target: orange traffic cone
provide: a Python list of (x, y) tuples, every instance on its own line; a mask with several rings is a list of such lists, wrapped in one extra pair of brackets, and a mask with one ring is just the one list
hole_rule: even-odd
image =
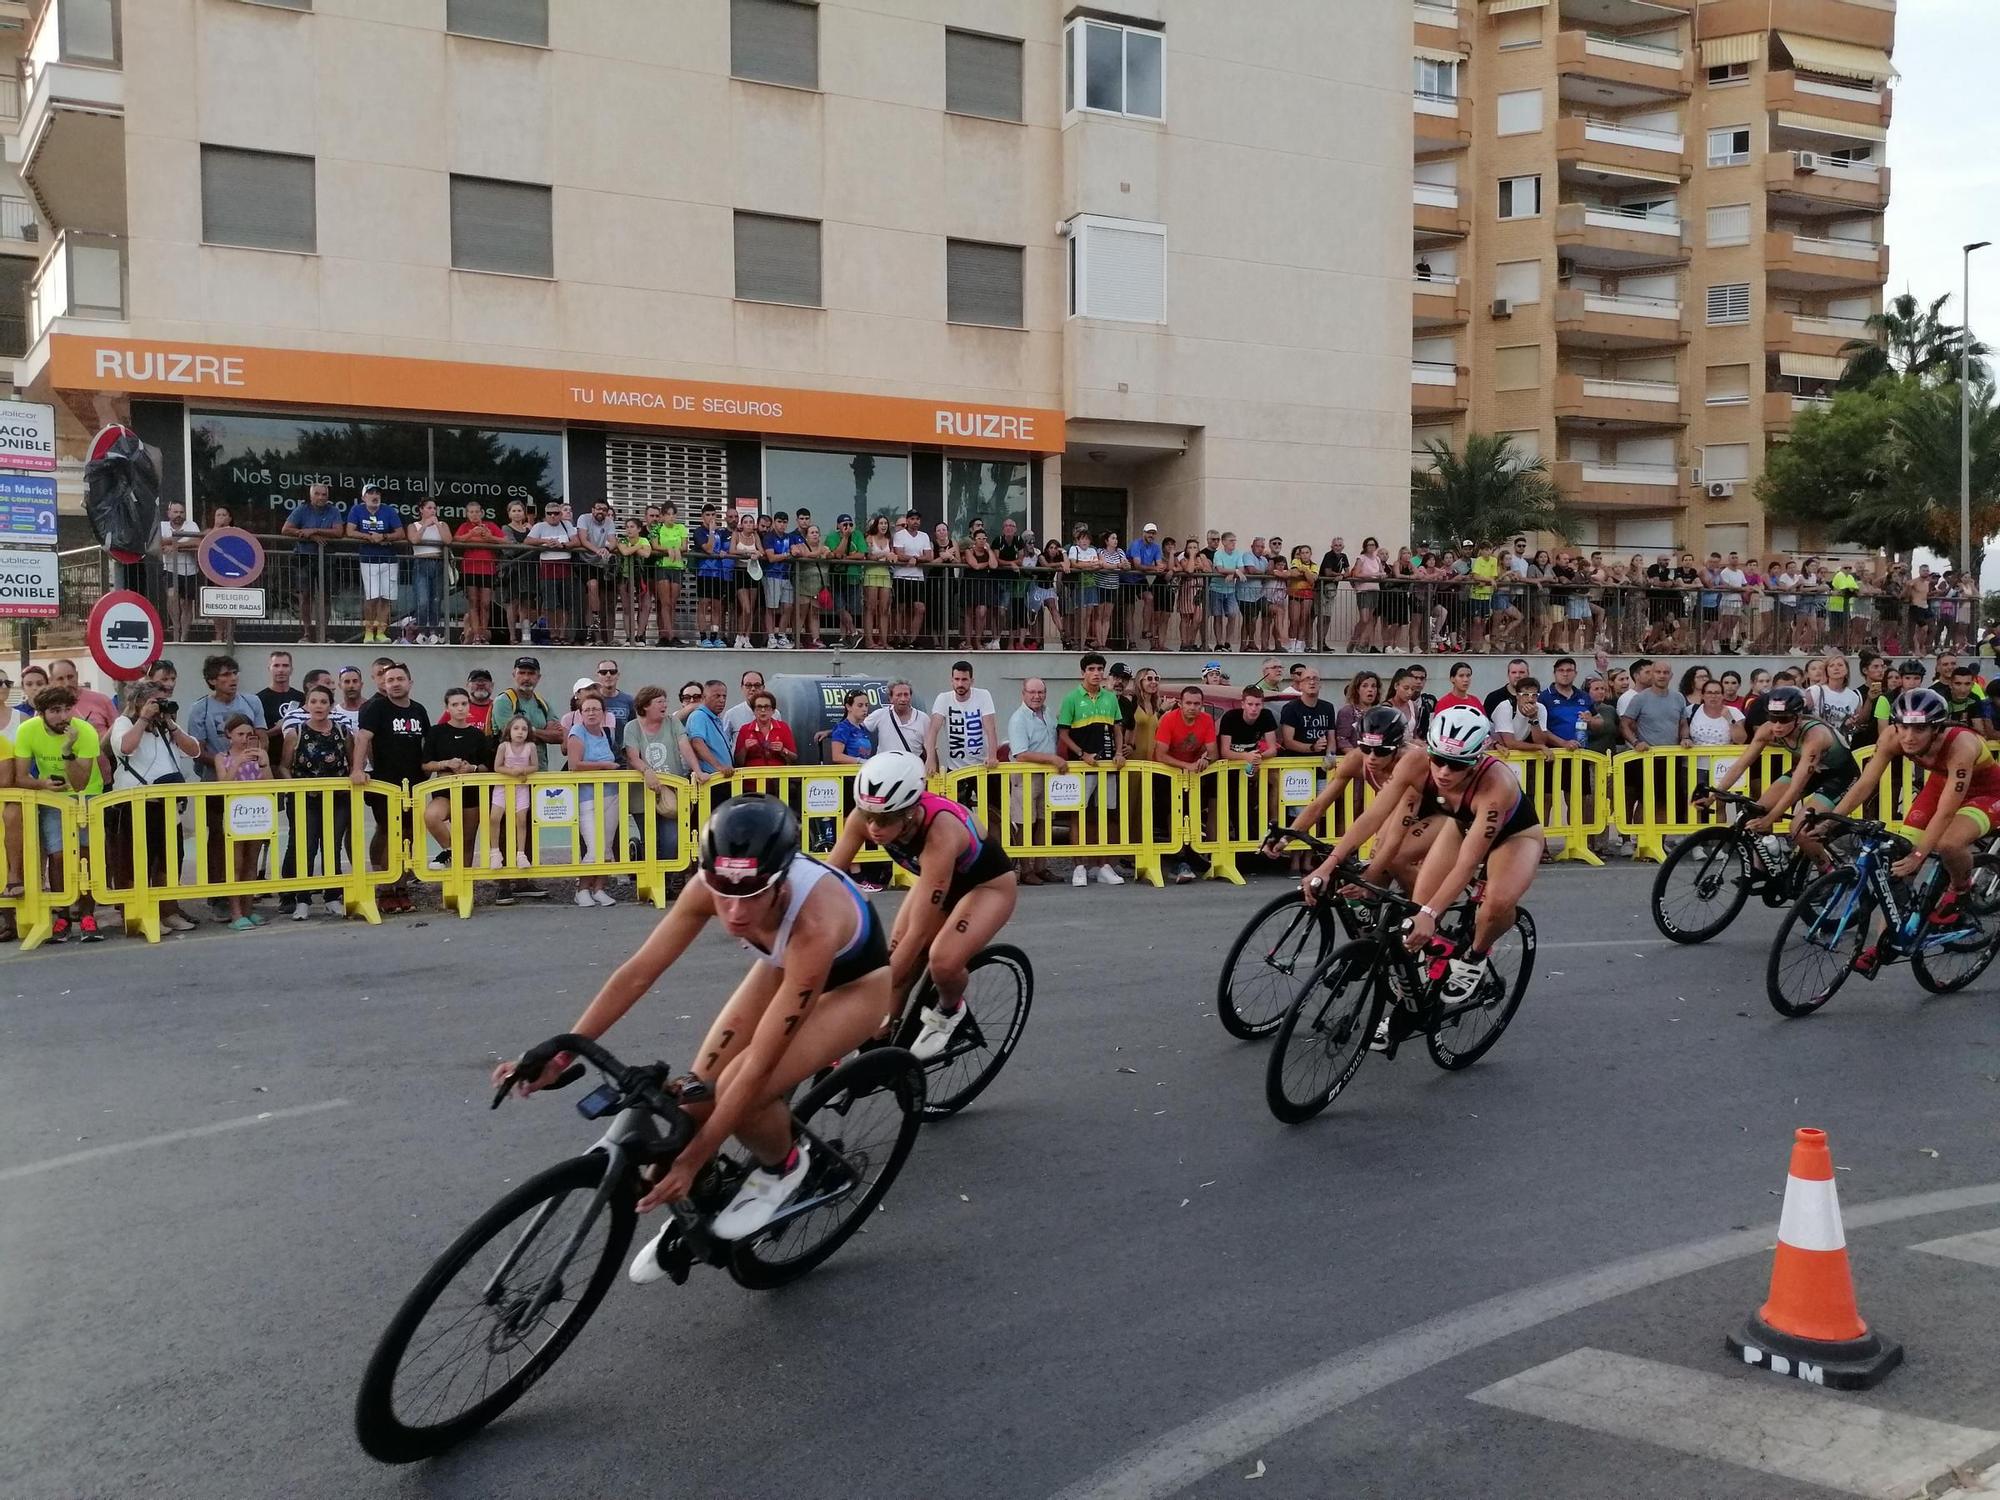
[(1842, 1389), (1864, 1389), (1875, 1385), (1903, 1360), (1902, 1346), (1882, 1340), (1859, 1315), (1854, 1295), (1830, 1153), (1824, 1131), (1802, 1127), (1796, 1132), (1768, 1299), (1740, 1332), (1726, 1336), (1726, 1347), (1745, 1363), (1815, 1384)]

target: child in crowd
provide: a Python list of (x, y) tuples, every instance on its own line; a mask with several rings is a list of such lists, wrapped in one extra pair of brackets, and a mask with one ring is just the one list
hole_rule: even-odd
[[(527, 781), (539, 768), (539, 749), (532, 739), (532, 725), (525, 715), (517, 714), (508, 720), (496, 749), (493, 770), (515, 780), (511, 793), (514, 811), (513, 858), (516, 868), (530, 867), (529, 843), (532, 827), (532, 795)], [(490, 865), (495, 868), (506, 867), (507, 808), (511, 790), (504, 786), (493, 789), (490, 843)]]
[[(219, 782), (251, 782), (269, 780), (272, 774), (266, 733), (244, 714), (232, 715), (223, 726), (229, 748), (216, 759)], [(233, 879), (244, 882), (257, 880), (265, 845), (263, 840), (248, 837), (235, 842)], [(252, 909), (253, 896), (240, 894), (229, 897), (232, 915), (231, 930), (252, 930), (266, 920)], [(216, 815), (228, 817), (226, 808), (213, 809)]]

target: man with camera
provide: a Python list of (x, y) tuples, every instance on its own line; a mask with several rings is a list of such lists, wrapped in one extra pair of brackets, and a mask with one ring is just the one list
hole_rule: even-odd
[[(182, 784), (189, 781), (202, 746), (178, 724), (179, 707), (163, 684), (142, 680), (129, 690), (125, 712), (111, 724), (107, 739), (113, 770), (112, 790)], [(165, 883), (170, 859), (179, 862), (180, 817), (169, 822), (167, 800), (150, 800), (145, 808), (145, 871), (148, 884), (157, 887)], [(134, 865), (134, 830), (131, 806), (108, 809), (106, 820), (109, 865), (115, 885), (129, 885)], [(196, 926), (175, 901), (161, 903), (161, 925), (171, 932), (185, 932)]]

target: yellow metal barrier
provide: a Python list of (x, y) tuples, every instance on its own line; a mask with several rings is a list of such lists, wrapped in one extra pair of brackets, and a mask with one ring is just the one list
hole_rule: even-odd
[[(697, 793), (697, 826), (705, 824), (714, 807), (730, 796), (753, 794), (771, 795), (787, 803), (799, 820), (802, 852), (822, 857), (832, 850), (853, 804), (853, 784), (859, 766), (833, 765), (799, 765), (786, 767), (742, 768), (702, 784)], [(911, 880), (880, 850), (866, 845), (856, 859), (857, 874), (907, 887)], [(940, 782), (934, 777), (930, 786), (935, 790)]]
[(1010, 762), (995, 769), (970, 768), (940, 778), (941, 794), (976, 808), (989, 831), (1015, 859), (1071, 859), (1102, 862), (1130, 857), (1138, 878), (1156, 887), (1164, 884), (1162, 861), (1180, 848), (1183, 842), (1185, 777), (1167, 767), (1151, 761), (1130, 761), (1122, 769), (1073, 763), (1067, 773), (1042, 764)]
[[(340, 889), (347, 908), (372, 923), (379, 922), (378, 889), (402, 879), (407, 851), (399, 830), (408, 805), (402, 788), (384, 783), (355, 784), (344, 778), (212, 783), (185, 783), (108, 792), (88, 799), (90, 868), (87, 888), (98, 901), (123, 907), (126, 927), (157, 943), (161, 937), (160, 906), (166, 902)], [(368, 869), (368, 820), (371, 815), (391, 822), (383, 870)], [(112, 872), (109, 858), (112, 827), (130, 854), (129, 871)], [(281, 845), (288, 831), (297, 851), (291, 876), (282, 875)], [(239, 850), (257, 848), (256, 873), (238, 878)], [(315, 835), (325, 866), (317, 876), (310, 872), (309, 842)]]
[(525, 779), (489, 771), (436, 778), (411, 787), (413, 864), (422, 877), (439, 883), (442, 903), (463, 918), (471, 915), (477, 883), (565, 877), (633, 876), (639, 897), (661, 908), (667, 904), (667, 876), (693, 864), (696, 787), (680, 777), (658, 778), (674, 795), (674, 812), (663, 816), (643, 777), (636, 771), (538, 772)]
[[(1318, 757), (1277, 757), (1261, 762), (1253, 779), (1244, 761), (1218, 761), (1190, 779), (1185, 773), (1174, 773), (1184, 784), (1185, 842), (1210, 861), (1210, 876), (1241, 885), (1245, 880), (1237, 864), (1239, 857), (1256, 851), (1271, 825), (1289, 823), (1324, 787), (1328, 771)], [(1367, 804), (1358, 780), (1349, 786), (1315, 831), (1325, 838), (1337, 838)]]
[(1606, 832), (1611, 823), (1611, 756), (1580, 750), (1559, 750), (1546, 755), (1511, 750), (1500, 757), (1513, 767), (1525, 793), (1538, 811), (1547, 842), (1558, 861), (1578, 861), (1593, 865), (1603, 863), (1587, 842), (1591, 837)]
[[(0, 894), (0, 909), (11, 910), (22, 951), (40, 946), (52, 934), (54, 912), (73, 903), (85, 889), (86, 876), (78, 833), (80, 805), (75, 795), (28, 788), (0, 789), (0, 827), (4, 827), (4, 889), (18, 894)], [(43, 811), (52, 812), (58, 823), (61, 841), (51, 849), (42, 837)], [(48, 859), (60, 857), (58, 885), (48, 885)]]

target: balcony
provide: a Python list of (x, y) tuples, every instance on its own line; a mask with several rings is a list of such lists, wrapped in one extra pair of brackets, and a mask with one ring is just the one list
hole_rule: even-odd
[(52, 226), (85, 225), (98, 230), (122, 230), (125, 224), (124, 78), (122, 72), (122, 18), (119, 0), (47, 0), (32, 32), (23, 61), (25, 96), (17, 132), (8, 138), (7, 153)]
[(1414, 150), (1420, 154), (1456, 149), (1469, 144), (1471, 139), (1472, 103), (1464, 94), (1448, 95), (1427, 90), (1418, 90), (1413, 93)]
[(1767, 76), (1767, 104), (1770, 109), (1795, 112), (1879, 128), (1888, 127), (1893, 109), (1893, 95), (1887, 88), (1873, 88), (1858, 82), (1847, 83), (1801, 74), (1791, 69), (1771, 71)]
[(39, 342), (57, 320), (65, 318), (123, 322), (128, 316), (126, 251), (123, 237), (70, 232), (58, 235), (29, 283), (28, 336), (30, 346)]
[[(1693, 87), (1692, 56), (1686, 52), (1630, 44), (1580, 30), (1565, 30), (1558, 33), (1557, 71), (1564, 84), (1564, 97), (1590, 100), (1608, 106), (1653, 102), (1672, 97), (1688, 97)], [(1610, 91), (1609, 96), (1597, 91), (1599, 86)]]
[(1584, 347), (1606, 349), (1670, 346), (1688, 343), (1693, 333), (1681, 302), (1563, 289), (1556, 293), (1555, 324), (1559, 342)]
[(1791, 430), (1798, 415), (1803, 412), (1829, 408), (1832, 403), (1831, 395), (1806, 395), (1783, 391), (1764, 392), (1764, 428), (1767, 434), (1787, 433)]
[(1419, 241), (1462, 238), (1470, 231), (1470, 223), (1462, 206), (1459, 189), (1454, 186), (1419, 182), (1412, 185), (1413, 229)]
[(1412, 361), (1412, 411), (1416, 413), (1452, 413), (1466, 410), (1469, 406), (1469, 371), (1464, 367), (1448, 363), (1429, 361)]
[(1893, 52), (1897, 0), (1709, 0), (1701, 6), (1700, 25), (1703, 36), (1721, 37), (1761, 31), (1788, 31)]
[(1450, 49), (1459, 48), (1462, 44), (1458, 5), (1444, 0), (1414, 0), (1415, 41), (1419, 45)]
[(27, 199), (13, 195), (0, 195), (0, 256), (39, 257), (45, 247), (33, 206)]
[(1818, 238), (1793, 233), (1773, 232), (1766, 235), (1765, 261), (1770, 285), (1794, 290), (1819, 291), (1880, 287), (1888, 280), (1889, 247), (1868, 242)]
[(1680, 474), (1674, 466), (1627, 465), (1560, 461), (1551, 466), (1552, 478), (1567, 500), (1574, 504), (1605, 508), (1640, 508), (1653, 510), (1677, 504)]
[(1843, 163), (1820, 151), (1773, 151), (1766, 157), (1766, 191), (1780, 196), (1772, 206), (1781, 213), (1821, 215), (1837, 209), (1854, 209), (1879, 212), (1885, 210), (1890, 196), (1890, 171), (1873, 163)]
[(1627, 172), (1642, 180), (1687, 179), (1692, 170), (1685, 154), (1684, 134), (1617, 125), (1614, 121), (1590, 118), (1580, 115), (1564, 115), (1557, 121), (1557, 157), (1560, 164), (1612, 173)]
[(1562, 254), (1582, 265), (1616, 269), (1681, 262), (1689, 258), (1683, 235), (1683, 221), (1676, 217), (1585, 203), (1562, 203), (1557, 206), (1555, 239)]
[(1558, 374), (1555, 384), (1555, 414), (1558, 419), (1588, 422), (1601, 427), (1650, 428), (1684, 426), (1688, 420), (1680, 405), (1680, 389), (1677, 383), (1610, 379), (1572, 374)]
[(1557, 9), (1563, 21), (1586, 25), (1619, 28), (1658, 24), (1670, 11), (1685, 15), (1694, 8), (1696, 0), (1557, 0)]
[(1413, 281), (1413, 324), (1420, 329), (1461, 325), (1469, 320), (1469, 285), (1454, 275), (1435, 273), (1429, 276), (1417, 275)]
[(1850, 341), (1871, 339), (1872, 335), (1864, 319), (1834, 318), (1772, 311), (1766, 318), (1765, 345), (1767, 351), (1773, 353), (1841, 357)]

